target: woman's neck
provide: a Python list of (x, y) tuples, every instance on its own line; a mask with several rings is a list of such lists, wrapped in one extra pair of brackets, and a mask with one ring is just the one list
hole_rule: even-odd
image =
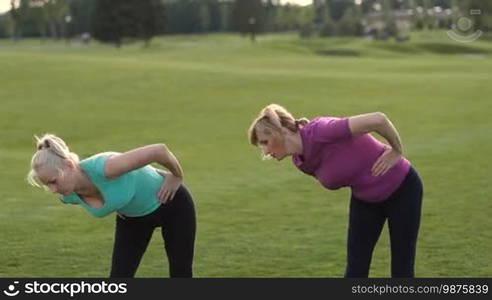
[(74, 192), (81, 195), (88, 196), (99, 193), (98, 192), (95, 186), (91, 181), (87, 175), (80, 167), (81, 166), (77, 166), (77, 167), (75, 175), (76, 184), (75, 185)]
[(285, 143), (287, 151), (290, 155), (301, 155), (303, 152), (302, 138), (301, 137), (300, 130), (295, 133), (289, 134), (285, 136)]

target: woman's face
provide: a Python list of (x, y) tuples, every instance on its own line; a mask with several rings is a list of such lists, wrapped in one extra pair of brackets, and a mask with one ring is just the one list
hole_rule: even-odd
[(40, 167), (37, 171), (38, 177), (44, 185), (46, 185), (51, 192), (67, 196), (71, 194), (75, 187), (75, 182), (73, 174), (74, 169), (67, 167), (63, 168), (62, 170), (48, 167)]
[(265, 133), (263, 130), (257, 130), (256, 133), (258, 140), (258, 144), (261, 149), (265, 155), (271, 156), (279, 161), (285, 158), (288, 154), (285, 145), (284, 140), (280, 138), (280, 136)]

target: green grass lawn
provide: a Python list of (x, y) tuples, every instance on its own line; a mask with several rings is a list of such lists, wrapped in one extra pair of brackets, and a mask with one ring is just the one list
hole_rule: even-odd
[[(178, 36), (155, 39), (149, 49), (142, 49), (140, 45), (130, 45), (118, 50), (112, 47), (94, 44), (88, 47), (30, 40), (13, 45), (10, 41), (0, 39), (0, 177), (0, 277), (106, 277), (109, 273), (115, 216), (96, 220), (80, 207), (62, 204), (52, 195), (27, 185), (25, 178), (34, 149), (33, 134), (58, 133), (81, 158), (107, 150), (122, 151), (150, 143), (166, 142), (180, 159), (197, 205), (198, 227), (194, 270), (197, 277), (343, 277), (345, 264), (349, 190), (327, 191), (311, 178), (297, 171), (290, 162), (262, 161), (257, 150), (247, 144), (246, 130), (262, 106), (274, 102), (284, 105), (296, 115), (310, 118), (321, 115), (345, 116), (375, 111), (386, 112), (400, 132), (407, 156), (419, 171), (425, 184), (423, 214), (417, 254), (416, 273), (417, 277), (492, 277), (492, 186), (490, 178), (492, 145), (492, 43), (481, 41), (462, 45), (449, 39), (444, 32), (414, 35), (410, 43), (380, 42), (358, 39), (320, 39), (302, 40), (293, 34), (260, 36), (256, 45), (236, 35)], [(160, 234), (156, 233), (137, 273), (137, 277), (162, 277), (168, 274)], [(390, 259), (388, 235), (385, 229), (374, 253), (371, 277), (390, 276)]]

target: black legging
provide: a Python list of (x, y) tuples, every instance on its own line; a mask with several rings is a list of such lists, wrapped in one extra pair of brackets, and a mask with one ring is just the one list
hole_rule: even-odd
[(195, 209), (191, 195), (183, 185), (177, 191), (172, 201), (162, 205), (152, 213), (148, 215), (140, 217), (126, 217), (116, 216), (116, 223), (115, 238), (112, 261), (111, 277), (134, 277), (142, 257), (148, 245), (155, 228), (160, 226), (169, 264), (169, 273), (170, 277), (192, 277), (192, 268), (196, 227)]
[(420, 222), (423, 187), (418, 173), (412, 167), (399, 188), (384, 202), (373, 204), (362, 202), (352, 195), (350, 206), (350, 211), (347, 249), (347, 265), (345, 277), (368, 277), (373, 250), (382, 230), (384, 224), (387, 218), (391, 245), (391, 271), (392, 277), (414, 277), (414, 267), (417, 239)]

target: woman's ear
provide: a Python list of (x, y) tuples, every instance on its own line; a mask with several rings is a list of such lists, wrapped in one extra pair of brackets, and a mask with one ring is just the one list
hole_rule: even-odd
[(65, 166), (70, 169), (72, 170), (75, 169), (76, 165), (74, 161), (70, 159), (66, 159), (64, 162)]
[(287, 136), (291, 135), (295, 133), (294, 131), (289, 129), (285, 127), (281, 127), (281, 133), (284, 137)]

